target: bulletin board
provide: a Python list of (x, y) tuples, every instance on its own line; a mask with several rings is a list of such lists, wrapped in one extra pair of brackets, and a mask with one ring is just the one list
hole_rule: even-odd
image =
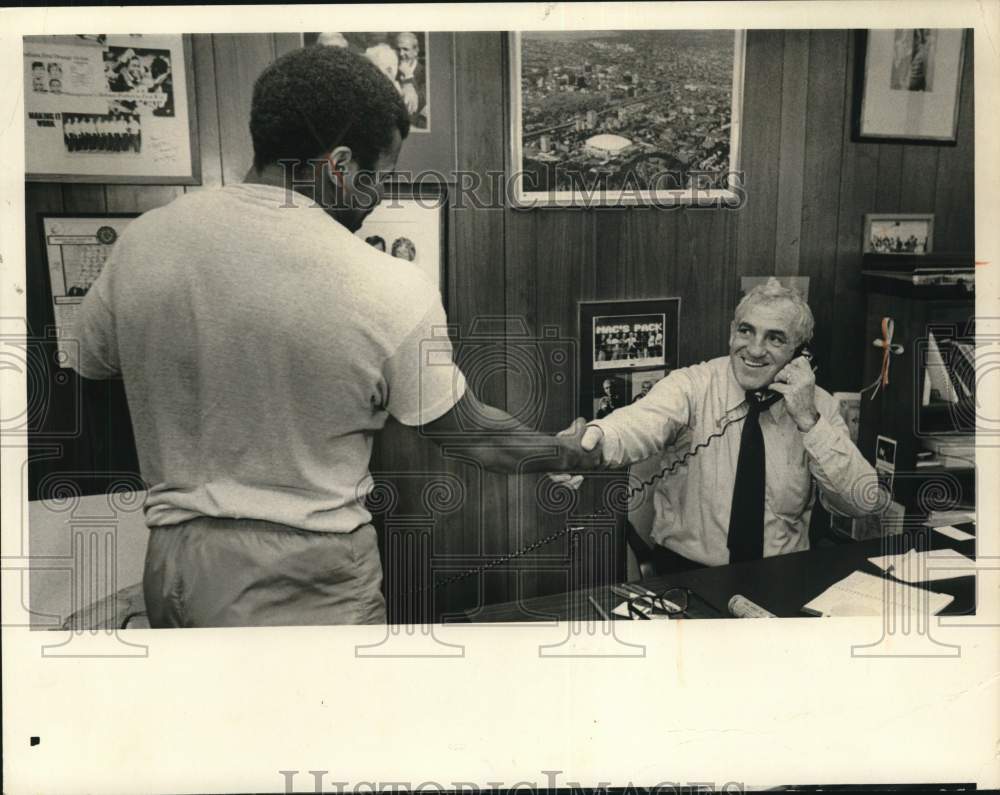
[(23, 73), (26, 179), (37, 181), (112, 183), (196, 184), (200, 183), (200, 166), (193, 82), (193, 64), (188, 37), (180, 35), (94, 35), (24, 36)]

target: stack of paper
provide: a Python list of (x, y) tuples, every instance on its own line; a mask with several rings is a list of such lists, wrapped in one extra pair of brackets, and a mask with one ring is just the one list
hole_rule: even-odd
[[(975, 535), (959, 527), (947, 525), (933, 527), (936, 532), (958, 541), (967, 541), (975, 539)], [(974, 523), (967, 523), (963, 526), (971, 530), (975, 529)]]
[(871, 563), (900, 580), (911, 583), (925, 582), (971, 575), (975, 574), (975, 562), (949, 547), (937, 550), (918, 552), (912, 549), (904, 554), (888, 555), (868, 559)]
[(833, 585), (802, 608), (803, 612), (821, 616), (853, 617), (862, 616), (881, 616), (888, 613), (897, 614), (903, 612), (916, 614), (926, 611), (934, 615), (953, 601), (953, 596), (933, 592), (890, 580), (881, 578), (856, 570), (843, 580)]

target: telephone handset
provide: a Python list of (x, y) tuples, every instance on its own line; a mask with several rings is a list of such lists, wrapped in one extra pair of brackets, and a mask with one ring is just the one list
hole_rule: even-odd
[[(567, 526), (538, 541), (531, 543), (520, 549), (494, 559), (484, 565), (465, 570), (433, 585), (416, 589), (416, 591), (435, 590), (468, 577), (497, 567), (538, 548), (546, 545), (571, 532), (578, 531), (581, 527)], [(628, 489), (627, 496), (629, 500), (659, 480), (669, 475), (727, 432), (730, 427), (737, 424), (747, 416), (748, 411), (733, 419), (726, 419), (721, 428), (655, 474), (644, 480), (637, 486)], [(783, 398), (781, 393), (765, 387), (754, 393), (753, 397), (764, 410)], [(790, 362), (804, 355), (815, 373), (818, 369), (808, 345), (804, 343), (796, 348)]]
[[(734, 419), (725, 418), (720, 430), (710, 435), (706, 439), (689, 450), (649, 478), (644, 480), (637, 486), (630, 488), (628, 492), (629, 500), (659, 480), (671, 474), (680, 466), (684, 464), (717, 439), (724, 435), (731, 426), (737, 424), (747, 416), (749, 410), (742, 415)], [(753, 398), (763, 411), (784, 398), (780, 392), (765, 387), (753, 393)], [(818, 369), (808, 343), (803, 343), (796, 348), (789, 362), (803, 356), (809, 361), (811, 367), (814, 373)]]
[[(767, 409), (783, 398), (783, 394), (766, 387), (754, 393), (755, 402), (760, 406), (762, 410)], [(803, 356), (808, 360), (814, 372), (818, 369), (814, 361), (813, 355), (807, 343), (803, 343), (802, 345), (798, 346), (793, 354), (791, 361)]]

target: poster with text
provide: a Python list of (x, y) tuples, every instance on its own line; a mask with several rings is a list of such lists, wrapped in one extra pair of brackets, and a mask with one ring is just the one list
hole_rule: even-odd
[(183, 37), (178, 35), (25, 36), (23, 53), (26, 167), (29, 178), (62, 181), (197, 183), (198, 177), (195, 165)]

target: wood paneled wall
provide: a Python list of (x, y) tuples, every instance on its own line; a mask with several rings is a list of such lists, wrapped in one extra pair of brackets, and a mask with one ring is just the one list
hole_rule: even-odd
[[(681, 296), (681, 365), (723, 354), (742, 275), (809, 275), (820, 384), (832, 391), (860, 388), (864, 302), (860, 273), (863, 214), (870, 212), (934, 212), (936, 250), (968, 251), (973, 249), (973, 131), (972, 40), (969, 34), (956, 147), (857, 143), (850, 140), (854, 38), (850, 31), (757, 31), (748, 34), (742, 147), (747, 199), (742, 209), (559, 209), (524, 211), (501, 208), (453, 207), (450, 213), (447, 274), (449, 316), (457, 331), (457, 351), (480, 398), (532, 417), (547, 431), (563, 429), (575, 414), (574, 362), (553, 361), (549, 352), (575, 337), (578, 300)], [(592, 478), (573, 505), (561, 505), (537, 477), (510, 477), (483, 472), (462, 461), (459, 441), (443, 451), (414, 432), (390, 423), (377, 443), (373, 471), (383, 473), (391, 496), (375, 514), (386, 535), (386, 573), (389, 592), (411, 591), (427, 579), (424, 549), (430, 544), (436, 572), (474, 565), (550, 534), (568, 521), (600, 523), (606, 482)], [(241, 180), (252, 159), (246, 121), (254, 77), (278, 54), (297, 45), (289, 35), (195, 35), (193, 41), (204, 188)], [(485, 173), (504, 169), (506, 128), (504, 35), (491, 32), (455, 35), (456, 154), (458, 168)], [(50, 322), (36, 211), (140, 212), (168, 202), (183, 189), (170, 187), (35, 184), (27, 185), (28, 217), (29, 320), (34, 334)], [(462, 608), (571, 586), (573, 544), (564, 538), (534, 554), (531, 566), (507, 566), (395, 606), (397, 619), (437, 616)], [(34, 483), (48, 471), (135, 471), (135, 458), (120, 384), (84, 386), (87, 422), (81, 438), (66, 440), (64, 456), (38, 462), (32, 469)], [(526, 397), (544, 402), (537, 415)]]

